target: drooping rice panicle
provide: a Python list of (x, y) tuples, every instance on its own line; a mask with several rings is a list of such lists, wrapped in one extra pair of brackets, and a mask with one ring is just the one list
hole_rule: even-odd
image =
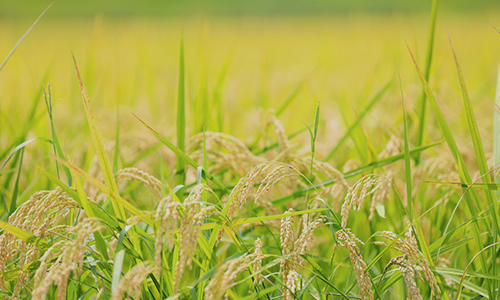
[[(254, 243), (254, 249), (255, 247), (253, 254), (255, 257), (255, 259), (252, 265), (254, 273), (258, 273), (261, 269), (262, 268), (262, 264), (263, 254), (261, 249), (263, 245), (261, 240), (259, 239), (261, 238), (257, 238)], [(262, 284), (263, 277), (264, 276), (260, 273), (255, 276), (254, 280), (254, 284), (257, 285), (258, 284)]]
[(336, 234), (338, 245), (339, 246), (335, 245), (334, 249), (340, 246), (345, 247), (349, 252), (349, 256), (354, 269), (356, 275), (357, 281), (360, 291), (361, 298), (364, 300), (373, 300), (373, 295), (371, 279), (365, 271), (367, 266), (363, 259), (360, 251), (356, 244), (357, 243), (364, 245), (364, 243), (360, 240), (352, 233), (350, 229), (344, 229), (336, 232)]
[(234, 282), (237, 276), (244, 271), (257, 260), (261, 259), (261, 257), (252, 255), (245, 255), (229, 260), (217, 268), (217, 270), (214, 276), (205, 289), (205, 299), (208, 300), (229, 299), (229, 290), (234, 284)]
[(144, 262), (134, 266), (123, 276), (118, 285), (117, 289), (112, 295), (111, 300), (118, 300), (125, 299), (128, 290), (128, 298), (135, 299), (140, 299), (141, 292), (142, 288), (142, 284), (148, 275), (153, 272), (155, 267), (148, 262)]
[[(428, 262), (422, 253), (418, 250), (418, 246), (415, 238), (413, 235), (411, 227), (405, 234), (405, 238), (401, 238), (393, 232), (387, 231), (383, 231), (379, 233), (379, 237), (380, 236), (394, 242), (391, 247), (396, 250), (401, 252), (406, 255), (408, 264), (410, 264), (413, 270), (417, 270), (418, 265), (421, 269), (424, 277), (423, 279), (418, 271), (417, 274), (422, 282), (424, 279), (429, 282), (429, 286), (432, 291), (432, 295), (439, 295), (441, 291), (437, 283), (436, 277), (430, 268)], [(375, 242), (380, 244), (387, 245), (383, 242)]]
[[(67, 282), (72, 273), (76, 278), (80, 272), (83, 266), (85, 255), (87, 251), (87, 240), (92, 233), (99, 230), (99, 222), (95, 219), (85, 219), (74, 227), (68, 229), (68, 232), (76, 232), (76, 239), (63, 240), (55, 244), (50, 248), (44, 254), (40, 259), (41, 263), (35, 274), (35, 284), (32, 296), (34, 300), (38, 300), (45, 299), (47, 292), (52, 284), (58, 285), (58, 300), (66, 299)], [(56, 261), (52, 262), (53, 258)]]
[(170, 197), (167, 197), (160, 200), (155, 215), (155, 220), (160, 223), (160, 228), (156, 231), (155, 248), (155, 274), (158, 278), (161, 272), (162, 266), (162, 258), (164, 239), (164, 235), (166, 235), (166, 241), (168, 250), (172, 251), (174, 244), (174, 234), (170, 230), (176, 229), (178, 225), (178, 221), (180, 217), (178, 210), (180, 203), (176, 202)]
[(384, 269), (385, 274), (389, 268), (394, 265), (398, 266), (403, 277), (408, 292), (408, 296), (407, 300), (423, 300), (420, 291), (417, 286), (414, 278), (415, 274), (415, 270), (411, 264), (409, 264), (407, 260), (404, 255), (400, 256), (391, 259)]
[(179, 259), (176, 266), (176, 275), (174, 284), (174, 288), (176, 292), (178, 291), (186, 265), (192, 270), (192, 258), (198, 243), (198, 239), (202, 224), (206, 216), (217, 213), (214, 206), (205, 206), (203, 207), (197, 202), (201, 200), (203, 191), (209, 189), (205, 185), (201, 184), (194, 187), (189, 196), (185, 199), (184, 203), (181, 207), (183, 212), (183, 215), (180, 222)]
[[(65, 231), (67, 227), (63, 225), (54, 225), (72, 209), (80, 207), (77, 203), (59, 188), (54, 190), (37, 192), (27, 201), (18, 207), (16, 211), (10, 216), (8, 222), (12, 225), (18, 227), (40, 239), (42, 239), (61, 231)], [(28, 278), (29, 273), (24, 270), (23, 266), (37, 260), (40, 253), (39, 249), (32, 244), (29, 244), (25, 241), (16, 237), (8, 232), (0, 235), (0, 273), (5, 272), (7, 264), (15, 259), (17, 255), (20, 255), (19, 260), (20, 270), (18, 274), (18, 279), (13, 292), (13, 298), (18, 297), (20, 290)], [(4, 278), (0, 276), (0, 286), (5, 284)]]
[(115, 175), (117, 181), (123, 180), (130, 181), (137, 181), (143, 183), (157, 199), (161, 199), (162, 193), (162, 184), (160, 180), (153, 176), (143, 171), (136, 168), (126, 168), (117, 171)]
[(373, 218), (373, 213), (375, 210), (376, 204), (385, 200), (389, 193), (390, 189), (390, 184), (387, 179), (381, 176), (367, 175), (350, 187), (348, 191), (341, 209), (341, 214), (342, 218), (341, 223), (342, 228), (346, 228), (350, 209), (352, 208), (358, 212), (363, 204), (363, 200), (373, 194), (370, 216)]

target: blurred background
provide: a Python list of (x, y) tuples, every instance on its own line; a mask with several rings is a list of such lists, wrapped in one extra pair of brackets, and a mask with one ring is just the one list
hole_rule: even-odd
[[(404, 42), (405, 38), (422, 67), (425, 61), (432, 1), (397, 0), (305, 1), (277, 0), (229, 1), (131, 1), (127, 0), (87, 1), (56, 0), (46, 14), (22, 43), (0, 73), (0, 143), (5, 146), (28, 120), (31, 106), (35, 105), (35, 122), (30, 123), (30, 136), (50, 136), (49, 128), (40, 88), (49, 83), (55, 103), (54, 120), (67, 151), (78, 153), (82, 139), (87, 139), (88, 131), (72, 59), (74, 54), (90, 95), (99, 124), (105, 129), (104, 138), (113, 141), (117, 125), (122, 134), (135, 138), (144, 134), (144, 129), (131, 114), (136, 114), (170, 138), (175, 132), (175, 105), (177, 90), (181, 28), (185, 45), (189, 136), (202, 130), (223, 131), (251, 143), (255, 134), (262, 130), (261, 115), (269, 109), (278, 109), (300, 85), (297, 97), (280, 118), (288, 132), (294, 132), (313, 122), (317, 101), (321, 102), (321, 122), (318, 140), (326, 154), (373, 96), (390, 82), (390, 88), (363, 123), (364, 131), (375, 140), (375, 148), (382, 151), (391, 134), (402, 135), (402, 111), (397, 71), (399, 66), (411, 122), (417, 123), (416, 106), (421, 93), (421, 86)], [(500, 0), (447, 0), (439, 2), (433, 61), (429, 81), (458, 140), (468, 135), (461, 104), (461, 95), (447, 33), (451, 36), (467, 81), (487, 150), (491, 150), (492, 114), (494, 107), (491, 97), (495, 92), (498, 64), (500, 60), (500, 35), (492, 25), (500, 29)], [(37, 17), (52, 2), (43, 0), (0, 1), (0, 60), (4, 58)], [(425, 137), (425, 143), (441, 139), (439, 131), (431, 126)], [(335, 160), (345, 161), (349, 155), (340, 154)], [(353, 150), (354, 144), (346, 143), (346, 150)], [(308, 140), (307, 133), (297, 139)]]
[[(148, 0), (144, 1), (130, 0), (107, 0), (103, 1), (95, 0), (80, 1), (68, 0), (55, 0), (51, 15), (59, 17), (91, 17), (97, 13), (101, 13), (110, 16), (131, 17), (144, 16), (169, 17), (182, 15), (187, 16), (201, 15), (220, 16), (244, 16), (252, 15), (269, 16), (290, 15), (301, 16), (307, 14), (317, 15), (362, 13), (427, 12), (431, 1), (399, 0), (352, 0), (348, 1), (336, 0), (312, 0), (308, 1), (288, 0), (277, 0), (273, 1), (261, 0), (245, 1), (215, 0), (211, 1), (201, 0), (175, 1)], [(23, 16), (36, 15), (52, 1), (28, 0), (20, 0), (18, 1), (1, 1), (0, 6), (0, 14), (4, 16)], [(452, 12), (466, 12), (496, 9), (500, 8), (500, 2), (495, 0), (483, 0), (479, 1), (467, 0), (450, 0), (439, 2), (443, 11)]]

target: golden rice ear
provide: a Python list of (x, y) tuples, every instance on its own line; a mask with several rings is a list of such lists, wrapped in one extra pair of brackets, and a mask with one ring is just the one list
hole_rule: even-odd
[(258, 284), (262, 284), (263, 279), (263, 275), (258, 272), (261, 270), (262, 266), (263, 254), (261, 249), (263, 245), (261, 240), (259, 239), (261, 238), (257, 238), (254, 243), (254, 251), (252, 255), (254, 256), (254, 259), (251, 265), (253, 269), (253, 274), (259, 273), (255, 276), (254, 280), (254, 284), (257, 286)]
[(200, 184), (195, 186), (189, 195), (185, 200), (182, 209), (183, 214), (180, 222), (179, 259), (176, 265), (176, 276), (174, 282), (174, 291), (177, 292), (179, 290), (181, 281), (185, 270), (186, 265), (192, 270), (192, 258), (195, 250), (198, 244), (198, 237), (202, 227), (205, 217), (212, 214), (217, 214), (219, 213), (214, 206), (207, 206), (201, 207), (200, 203), (196, 203), (202, 200), (202, 192), (209, 189), (206, 185)]
[(421, 269), (424, 276), (423, 279), (419, 272), (416, 273), (422, 281), (425, 279), (428, 283), (433, 295), (437, 295), (441, 293), (441, 291), (437, 283), (436, 277), (430, 268), (428, 262), (422, 253), (418, 250), (418, 246), (410, 227), (410, 229), (406, 233), (404, 238), (400, 237), (394, 233), (390, 231), (383, 231), (377, 234), (380, 236), (389, 239), (395, 243), (391, 243), (391, 248), (401, 252), (407, 257), (407, 261), (411, 266), (413, 270), (417, 270), (418, 265)]
[[(282, 256), (289, 256), (281, 262), (279, 275), (282, 277), (283, 284), (286, 288), (283, 295), (283, 299), (294, 299), (292, 294), (301, 289), (299, 277), (296, 271), (297, 267), (303, 265), (304, 261), (301, 255), (305, 254), (308, 246), (312, 239), (314, 230), (322, 226), (325, 220), (323, 217), (320, 217), (309, 224), (305, 225), (301, 234), (296, 240), (294, 234), (293, 225), (294, 219), (290, 216), (286, 216), (286, 215), (295, 211), (291, 208), (285, 212), (285, 216), (281, 219), (280, 240), (282, 251)], [(307, 213), (303, 216), (307, 218)]]
[[(363, 200), (373, 194), (374, 195), (371, 206), (374, 212), (377, 203), (380, 203), (386, 199), (389, 193), (391, 186), (387, 178), (375, 175), (367, 175), (350, 187), (348, 191), (341, 209), (341, 215), (342, 219), (341, 224), (342, 228), (346, 228), (349, 214), (351, 207), (358, 211), (361, 207), (363, 203)], [(373, 217), (371, 213), (369, 218)]]
[(265, 159), (253, 154), (242, 141), (228, 134), (207, 131), (196, 135), (192, 137), (188, 150), (192, 158), (196, 161), (202, 161), (204, 157), (204, 151), (206, 150), (207, 156), (211, 163), (210, 166), (210, 172), (217, 172), (229, 170), (237, 176), (242, 177), (246, 174), (255, 166), (265, 161)]
[(137, 181), (143, 183), (158, 200), (160, 200), (162, 196), (162, 185), (161, 181), (152, 175), (145, 172), (136, 168), (131, 167), (131, 168), (120, 169), (115, 173), (115, 177), (117, 181)]
[(228, 292), (230, 288), (234, 283), (238, 275), (244, 271), (250, 266), (252, 257), (250, 256), (241, 256), (234, 259), (229, 260), (217, 268), (217, 270), (214, 276), (210, 281), (204, 290), (205, 294), (205, 300), (211, 300), (228, 299)]
[(394, 135), (390, 135), (390, 139), (385, 148), (379, 155), (379, 159), (386, 158), (395, 155), (404, 151), (403, 146), (403, 140)]
[(273, 110), (269, 110), (267, 114), (266, 113), (266, 118), (265, 127), (271, 126), (275, 127), (274, 128), (275, 133), (278, 138), (279, 148), (280, 148), (282, 152), (288, 152), (292, 147), (292, 145), (287, 136), (284, 128), (282, 124), (276, 116)]
[(170, 252), (173, 250), (174, 242), (174, 233), (170, 230), (176, 229), (178, 225), (178, 221), (180, 217), (178, 210), (180, 203), (173, 201), (172, 197), (162, 198), (159, 203), (155, 215), (155, 221), (160, 224), (160, 228), (156, 231), (155, 246), (155, 270), (154, 272), (155, 276), (160, 277), (162, 269), (162, 255), (163, 251), (164, 235), (167, 235), (166, 241), (168, 249)]
[(360, 251), (356, 244), (356, 243), (365, 244), (360, 240), (353, 234), (349, 228), (337, 231), (335, 235), (337, 237), (337, 241), (338, 245), (344, 247), (349, 251), (350, 259), (354, 269), (360, 291), (361, 298), (364, 300), (373, 300), (373, 296), (372, 285), (371, 280), (369, 276), (364, 270), (368, 267), (364, 261)]
[(394, 265), (398, 266), (403, 277), (408, 293), (408, 300), (423, 300), (419, 289), (417, 286), (414, 278), (416, 270), (415, 270), (413, 265), (408, 262), (404, 255), (391, 259), (384, 269), (385, 274), (389, 268)]
[[(66, 232), (68, 226), (64, 225), (56, 225), (70, 209), (80, 210), (78, 203), (58, 187), (54, 190), (40, 191), (35, 193), (25, 202), (19, 206), (14, 213), (9, 216), (8, 223), (20, 229), (35, 238), (41, 243), (45, 244), (45, 238)], [(26, 240), (20, 239), (7, 231), (0, 235), (0, 273), (7, 271), (7, 265), (15, 259), (18, 254), (20, 266), (28, 265), (34, 262), (38, 259), (37, 243), (28, 243)], [(17, 275), (17, 281), (13, 293), (13, 298), (18, 297), (24, 283), (29, 280), (30, 270), (21, 268)], [(3, 276), (0, 277), (0, 285), (5, 285), (5, 280)]]
[(148, 275), (154, 271), (154, 267), (148, 262), (143, 262), (131, 268), (123, 277), (120, 281), (116, 290), (112, 295), (111, 300), (118, 300), (125, 299), (126, 292), (128, 291), (129, 297), (133, 299), (140, 299), (142, 288), (142, 282), (146, 279)]
[[(46, 251), (40, 260), (41, 264), (35, 274), (35, 284), (32, 296), (32, 299), (37, 300), (45, 299), (45, 298), (52, 284), (58, 285), (58, 299), (66, 299), (67, 282), (71, 274), (78, 276), (83, 266), (85, 253), (87, 252), (87, 240), (91, 234), (101, 229), (98, 220), (86, 218), (75, 226), (68, 229), (68, 231), (76, 233), (76, 239), (62, 240), (56, 243)], [(47, 268), (48, 264), (54, 259), (57, 259), (48, 270)]]

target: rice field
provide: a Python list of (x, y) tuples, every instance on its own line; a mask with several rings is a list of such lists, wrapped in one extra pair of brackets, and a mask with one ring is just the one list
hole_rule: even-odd
[(378, 14), (248, 16), (112, 17), (101, 14), (71, 18), (49, 17), (52, 8), (23, 36), (37, 18), (1, 16), (0, 20), (0, 236), (0, 296), (6, 299), (322, 299), (500, 299), (499, 183), (500, 143), (500, 11), (494, 9), (469, 12), (440, 11), (436, 6), (426, 12)]

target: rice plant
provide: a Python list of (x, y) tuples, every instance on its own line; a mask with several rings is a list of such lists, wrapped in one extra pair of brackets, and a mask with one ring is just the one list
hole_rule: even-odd
[[(74, 34), (80, 48), (47, 64), (36, 63), (31, 71), (21, 58), (37, 51), (33, 46), (55, 29), (49, 22), (35, 32), (51, 9), (50, 5), (8, 51), (0, 69), (0, 162), (0, 296), (4, 299), (310, 299), (500, 299), (498, 176), (500, 153), (500, 78), (497, 74), (500, 36), (494, 19), (473, 23), (475, 41), (485, 40), (483, 58), (463, 53), (464, 40), (471, 39), (460, 25), (446, 27), (438, 22), (438, 0), (433, 0), (428, 25), (419, 18), (416, 37), (390, 37), (391, 45), (372, 41), (371, 32), (358, 40), (378, 45), (387, 52), (367, 57), (381, 65), (367, 79), (348, 69), (340, 60), (333, 66), (328, 50), (317, 54), (327, 62), (306, 72), (298, 65), (313, 63), (298, 50), (297, 70), (287, 79), (288, 68), (280, 69), (280, 61), (287, 58), (282, 43), (307, 41), (312, 31), (300, 29), (303, 24), (339, 26), (324, 20), (308, 20), (276, 29), (276, 36), (264, 37), (273, 50), (266, 59), (279, 77), (270, 77), (267, 62), (259, 71), (262, 80), (257, 84), (249, 71), (256, 67), (237, 43), (256, 48), (245, 40), (260, 29), (242, 29), (242, 41), (227, 36), (232, 19), (213, 25), (228, 46), (221, 55), (218, 41), (207, 43), (207, 23), (197, 24), (191, 19), (167, 23), (176, 30), (174, 47), (156, 53), (163, 42), (140, 43), (146, 33), (130, 32), (130, 28), (106, 27), (98, 16), (93, 21), (92, 37)], [(129, 35), (130, 40), (115, 39), (126, 51), (109, 53), (105, 30)], [(358, 80), (364, 80), (359, 101), (349, 101)], [(328, 47), (327, 32), (315, 32), (320, 45)], [(338, 79), (340, 92), (325, 88), (332, 77)], [(347, 34), (362, 34), (366, 24), (355, 24)], [(34, 92), (22, 78), (31, 73), (36, 82)], [(116, 58), (123, 63), (120, 70), (102, 62)], [(352, 72), (353, 79), (337, 78), (340, 73)], [(390, 26), (393, 18), (373, 26)], [(211, 58), (208, 48), (219, 54)], [(287, 81), (285, 89), (279, 81)]]

